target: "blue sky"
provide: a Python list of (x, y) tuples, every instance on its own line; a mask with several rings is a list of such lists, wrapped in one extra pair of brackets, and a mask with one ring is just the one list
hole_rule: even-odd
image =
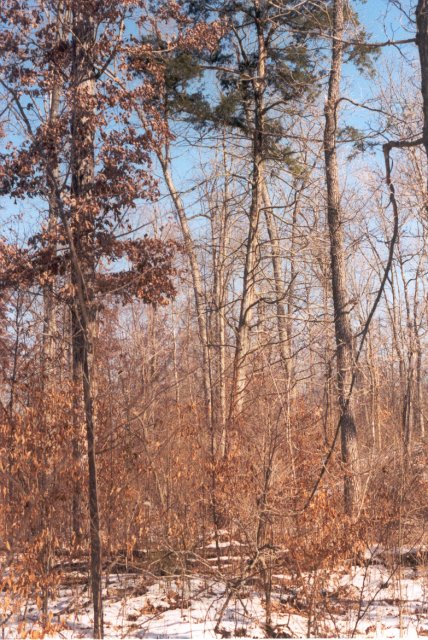
[[(409, 24), (406, 15), (399, 11), (390, 0), (351, 0), (353, 8), (357, 11), (360, 17), (360, 21), (369, 35), (369, 40), (375, 42), (384, 42), (388, 40), (400, 40), (414, 37), (414, 25)], [(342, 87), (343, 95), (361, 103), (374, 98), (377, 90), (375, 81), (366, 74), (361, 74), (352, 63), (344, 67)], [(200, 150), (196, 148), (184, 147), (180, 145), (175, 151), (174, 174), (178, 185), (182, 185), (185, 190), (194, 180), (196, 167)], [(376, 66), (382, 75), (382, 67), (387, 65), (399, 67), (417, 59), (417, 47), (413, 44), (401, 45), (400, 48), (389, 46), (381, 49)], [(368, 123), (378, 121), (378, 116), (365, 110), (342, 103), (341, 112), (341, 126), (351, 125), (359, 129), (366, 129)], [(402, 0), (401, 4), (405, 12), (413, 16), (415, 3), (411, 0)]]
[[(358, 12), (362, 23), (374, 41), (384, 41), (388, 39), (399, 39), (411, 37), (415, 34), (408, 30), (407, 20), (389, 0), (368, 0), (364, 3), (360, 0), (352, 0), (352, 5)], [(199, 149), (187, 146), (176, 150), (177, 157), (174, 166), (174, 172), (178, 186), (184, 188), (195, 180), (195, 166), (198, 162)], [(357, 101), (362, 102), (373, 95), (373, 83), (371, 79), (363, 76), (350, 64), (344, 71), (343, 88), (344, 95), (348, 95)], [(411, 60), (417, 57), (416, 45), (412, 44), (401, 47), (399, 52), (394, 46), (383, 49), (378, 64), (380, 70), (385, 60), (390, 64), (403, 65), (404, 58)], [(373, 117), (366, 111), (354, 108), (350, 109), (343, 105), (342, 112), (342, 123), (364, 128), (367, 121)], [(5, 206), (2, 217), (4, 222), (8, 212), (25, 209), (21, 202), (14, 208), (13, 203), (2, 200), (1, 205)], [(410, 0), (402, 0), (403, 8), (413, 14), (414, 12), (414, 3)], [(29, 218), (27, 209), (25, 217), (28, 223)]]

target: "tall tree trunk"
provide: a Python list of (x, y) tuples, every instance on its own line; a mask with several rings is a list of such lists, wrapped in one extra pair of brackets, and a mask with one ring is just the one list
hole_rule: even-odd
[(218, 458), (224, 458), (227, 451), (227, 403), (226, 380), (226, 333), (225, 310), (227, 298), (227, 277), (225, 273), (225, 263), (228, 246), (228, 227), (231, 179), (228, 164), (226, 132), (224, 130), (222, 140), (222, 148), (224, 183), (224, 191), (222, 195), (222, 201), (216, 209), (216, 215), (211, 218), (213, 241), (213, 282), (214, 320), (212, 324), (212, 340), (215, 356), (215, 374), (216, 378), (213, 393), (213, 413), (215, 414), (216, 426), (219, 434), (218, 449)]
[(232, 424), (242, 412), (246, 385), (247, 358), (250, 350), (250, 339), (251, 323), (256, 302), (256, 279), (259, 263), (258, 253), (259, 249), (259, 221), (263, 201), (264, 169), (265, 164), (264, 153), (264, 123), (265, 119), (264, 98), (266, 79), (266, 49), (262, 3), (255, 2), (257, 38), (257, 52), (258, 58), (256, 75), (252, 82), (254, 102), (254, 116), (252, 126), (252, 161), (251, 194), (248, 231), (245, 248), (246, 250), (242, 293), (237, 331), (228, 421)]
[[(391, 305), (386, 297), (386, 307), (390, 318), (392, 333), (392, 352), (398, 361), (398, 376), (394, 373), (393, 378), (395, 382), (391, 389), (391, 395), (390, 402), (393, 409), (399, 413), (402, 409), (403, 405), (401, 401), (406, 384), (406, 378), (402, 338), (402, 333), (400, 329), (399, 315), (398, 311), (400, 306), (398, 294), (398, 289), (397, 282), (398, 278), (395, 269), (391, 268), (390, 281), (392, 302)], [(397, 379), (398, 377), (398, 385), (396, 384)]]
[(419, 438), (423, 438), (424, 434), (423, 394), (423, 384), (422, 361), (423, 354), (421, 341), (420, 330), (421, 321), (419, 307), (420, 307), (421, 297), (419, 290), (422, 283), (423, 271), (426, 255), (426, 244), (425, 231), (422, 232), (423, 242), (423, 246), (415, 276), (415, 285), (413, 295), (413, 305), (412, 324), (414, 340), (415, 364), (415, 388), (414, 393), (415, 397), (414, 418), (414, 426)]
[(368, 334), (367, 347), (367, 364), (369, 373), (370, 385), (370, 412), (368, 413), (371, 426), (372, 436), (372, 451), (374, 455), (381, 451), (382, 443), (380, 424), (379, 389), (379, 377), (378, 364), (375, 352), (373, 330), (370, 330)]
[(94, 638), (103, 638), (102, 575), (102, 563), (95, 446), (94, 386), (92, 373), (94, 316), (92, 286), (94, 275), (93, 234), (93, 217), (88, 200), (94, 178), (94, 121), (95, 81), (91, 61), (91, 50), (95, 42), (95, 27), (91, 14), (79, 1), (73, 2), (73, 55), (72, 74), (74, 86), (74, 101), (72, 119), (72, 154), (71, 165), (72, 195), (76, 201), (76, 208), (73, 213), (71, 223), (72, 282), (74, 287), (73, 324), (73, 377), (76, 382), (81, 381), (83, 394), (83, 411), (86, 428), (88, 479), (91, 583), (94, 614)]
[[(423, 102), (423, 144), (428, 159), (428, 0), (418, 0), (416, 11), (416, 20), (417, 28), (416, 41), (419, 53), (421, 72), (421, 90)], [(420, 419), (420, 427), (421, 435), (424, 435), (424, 417), (422, 411), (421, 374), (420, 376), (421, 364), (421, 357), (420, 344), (418, 344), (418, 390), (418, 404)], [(428, 174), (427, 176), (427, 191), (428, 189)]]
[[(415, 356), (414, 318), (412, 318), (408, 281), (405, 270), (405, 260), (401, 254), (400, 245), (398, 245), (398, 260), (401, 274), (402, 286), (404, 297), (406, 316), (405, 321), (406, 330), (404, 336), (404, 345), (406, 349), (406, 373), (403, 388), (402, 419), (402, 436), (405, 455), (409, 455), (413, 437), (415, 412), (414, 401)], [(415, 295), (417, 295), (417, 273), (415, 279)]]
[(288, 351), (290, 359), (289, 366), (289, 387), (288, 394), (291, 405), (292, 391), (292, 385), (294, 378), (294, 366), (295, 364), (293, 356), (293, 323), (295, 299), (296, 279), (297, 274), (296, 265), (297, 229), (297, 223), (300, 207), (301, 196), (306, 186), (304, 182), (295, 192), (295, 202), (293, 207), (291, 235), (290, 242), (289, 267), (289, 283), (287, 292), (286, 307), (287, 318), (286, 321), (286, 327), (288, 347)]
[(171, 173), (171, 167), (168, 144), (164, 153), (158, 152), (158, 157), (169, 193), (172, 200), (180, 223), (185, 249), (189, 260), (192, 278), (193, 290), (200, 342), (202, 347), (202, 373), (205, 413), (211, 442), (210, 450), (211, 460), (211, 511), (216, 534), (221, 522), (216, 496), (217, 489), (216, 460), (221, 449), (221, 438), (219, 448), (216, 444), (217, 426), (214, 418), (212, 398), (212, 386), (210, 377), (211, 359), (209, 340), (209, 333), (206, 310), (206, 300), (203, 289), (203, 282), (197, 258), (196, 252), (183, 201), (174, 184)]
[[(43, 406), (41, 442), (41, 457), (43, 461), (39, 480), (41, 496), (39, 531), (42, 537), (40, 556), (41, 572), (45, 579), (49, 575), (51, 568), (51, 513), (49, 501), (49, 475), (48, 471), (49, 463), (46, 454), (46, 443), (49, 438), (49, 433), (52, 426), (52, 396), (54, 373), (53, 369), (55, 354), (55, 310), (53, 284), (49, 284), (44, 287), (43, 296), (44, 311), (43, 326), (42, 379), (42, 390)], [(42, 610), (43, 624), (48, 623), (48, 611), (49, 589), (45, 583), (42, 589)]]
[(418, 0), (416, 11), (416, 19), (417, 29), (416, 42), (418, 47), (421, 71), (421, 90), (423, 102), (423, 135), (422, 137), (425, 150), (428, 158), (428, 0)]
[(360, 501), (359, 457), (357, 439), (357, 431), (352, 401), (349, 395), (353, 370), (353, 339), (349, 314), (350, 310), (347, 291), (343, 220), (341, 208), (337, 158), (336, 149), (337, 115), (343, 54), (344, 16), (344, 0), (335, 0), (333, 8), (333, 32), (331, 66), (328, 89), (328, 96), (325, 107), (324, 149), (327, 193), (327, 211), (330, 242), (331, 271), (337, 358), (337, 377), (341, 427), (341, 450), (345, 476), (344, 481), (344, 504), (345, 512), (350, 515), (355, 514)]
[(276, 298), (276, 309), (279, 350), (281, 361), (286, 380), (287, 397), (288, 395), (290, 370), (289, 363), (290, 357), (288, 340), (286, 310), (285, 306), (286, 292), (284, 286), (284, 279), (281, 261), (281, 253), (278, 230), (275, 218), (273, 214), (272, 205), (268, 189), (265, 181), (263, 181), (263, 190), (264, 212), (270, 245), (275, 294)]
[(82, 355), (78, 342), (78, 337), (81, 330), (77, 312), (74, 306), (71, 310), (70, 325), (70, 329), (72, 348), (72, 385), (73, 389), (72, 408), (73, 431), (72, 448), (72, 454), (74, 467), (73, 480), (72, 503), (72, 524), (73, 542), (76, 547), (80, 547), (84, 539), (84, 532), (83, 519), (84, 515), (82, 485), (82, 476), (84, 456), (83, 445), (84, 436), (83, 433), (83, 420), (81, 387), (82, 381), (82, 369), (81, 365)]
[[(43, 329), (42, 376), (42, 394), (43, 400), (42, 432), (43, 443), (48, 439), (52, 424), (52, 394), (54, 376), (56, 319), (55, 311), (54, 280), (45, 285), (43, 289), (43, 302), (44, 306)], [(43, 573), (47, 576), (50, 572), (51, 558), (51, 543), (48, 475), (48, 464), (45, 453), (45, 448), (42, 442), (44, 462), (40, 480), (42, 499), (40, 530), (43, 536), (43, 540), (41, 552), (41, 560)], [(49, 125), (54, 128), (59, 114), (61, 96), (59, 79), (57, 77), (50, 96)], [(49, 208), (48, 231), (53, 231), (58, 220), (58, 214), (55, 195), (51, 190), (49, 197)], [(48, 605), (49, 591), (46, 585), (43, 589), (42, 608), (44, 623), (48, 622)], [(57, 161), (54, 160), (52, 168), (55, 178), (58, 178), (58, 170)], [(59, 40), (59, 31), (62, 25), (58, 24), (53, 26), (57, 31)]]
[(157, 154), (168, 190), (180, 223), (185, 249), (189, 260), (192, 278), (193, 289), (198, 326), (200, 340), (202, 348), (202, 373), (204, 400), (206, 416), (207, 422), (210, 430), (213, 430), (211, 392), (209, 370), (210, 355), (209, 350), (205, 298), (203, 290), (202, 277), (197, 259), (195, 247), (186, 214), (184, 203), (179, 193), (175, 187), (171, 173), (169, 151), (167, 146), (164, 156), (161, 152)]

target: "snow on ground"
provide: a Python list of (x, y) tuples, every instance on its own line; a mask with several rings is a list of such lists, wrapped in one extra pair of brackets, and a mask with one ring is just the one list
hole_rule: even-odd
[[(428, 572), (421, 567), (388, 569), (383, 566), (351, 567), (350, 572), (341, 571), (331, 575), (321, 574), (306, 575), (298, 587), (295, 579), (285, 574), (273, 576), (272, 624), (276, 637), (318, 637), (415, 638), (428, 635)], [(170, 579), (160, 579), (148, 585), (141, 576), (121, 574), (110, 577), (105, 590), (105, 630), (107, 638), (164, 638), (174, 640), (185, 638), (201, 639), (245, 637), (250, 638), (262, 638), (273, 634), (265, 625), (265, 607), (263, 598), (253, 585), (242, 585), (233, 594), (225, 607), (227, 593), (226, 584), (212, 579), (187, 576)], [(49, 637), (59, 639), (90, 638), (92, 633), (91, 609), (87, 589), (82, 585), (61, 589), (51, 603), (52, 627)], [(24, 608), (0, 628), (4, 638), (39, 637), (38, 610), (28, 602), (23, 622)], [(3, 592), (3, 610), (0, 614), (4, 618), (7, 614), (7, 603)]]

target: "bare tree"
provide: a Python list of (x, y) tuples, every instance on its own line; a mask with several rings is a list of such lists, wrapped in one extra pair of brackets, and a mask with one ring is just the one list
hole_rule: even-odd
[(327, 212), (330, 242), (332, 288), (337, 355), (337, 378), (341, 426), (341, 440), (342, 460), (344, 467), (344, 504), (346, 513), (354, 515), (359, 506), (360, 495), (359, 458), (355, 417), (352, 405), (351, 386), (353, 367), (353, 338), (350, 320), (351, 303), (347, 292), (343, 218), (341, 207), (336, 143), (338, 123), (337, 113), (340, 96), (340, 82), (344, 45), (343, 45), (345, 21), (344, 14), (345, 3), (341, 0), (335, 0), (333, 6), (332, 47), (328, 92), (325, 108), (324, 146), (327, 193)]

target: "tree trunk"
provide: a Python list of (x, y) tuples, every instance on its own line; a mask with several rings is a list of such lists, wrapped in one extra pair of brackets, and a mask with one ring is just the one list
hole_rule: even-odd
[(78, 338), (79, 334), (81, 330), (78, 317), (75, 308), (71, 309), (70, 327), (72, 350), (72, 386), (73, 390), (72, 407), (73, 432), (72, 449), (72, 454), (74, 466), (73, 488), (72, 499), (72, 522), (73, 542), (76, 547), (80, 547), (84, 539), (84, 532), (83, 519), (84, 515), (82, 485), (83, 460), (84, 456), (83, 445), (84, 436), (83, 433), (83, 419), (81, 386), (82, 382), (82, 356)]
[(213, 416), (218, 436), (217, 454), (219, 459), (225, 458), (227, 450), (227, 404), (226, 381), (226, 338), (225, 309), (227, 296), (226, 287), (225, 263), (227, 251), (229, 206), (230, 198), (230, 181), (229, 168), (227, 162), (226, 135), (223, 131), (222, 146), (224, 177), (224, 192), (222, 196), (222, 200), (215, 209), (215, 215), (211, 217), (211, 224), (213, 255), (213, 308), (214, 318), (211, 324), (211, 343), (213, 347), (214, 359), (214, 371), (215, 381), (212, 391)]
[[(415, 412), (414, 401), (415, 356), (415, 346), (414, 325), (411, 310), (408, 278), (405, 271), (405, 260), (401, 254), (400, 245), (398, 245), (398, 260), (400, 268), (406, 315), (406, 329), (404, 337), (404, 345), (406, 349), (406, 373), (403, 388), (402, 419), (402, 435), (404, 450), (404, 454), (409, 455), (413, 437)], [(417, 295), (417, 274), (414, 279), (415, 281), (415, 295)]]
[(418, 47), (421, 71), (421, 88), (423, 103), (423, 143), (428, 158), (428, 0), (418, 0), (416, 11), (416, 21), (417, 27), (416, 42)]
[(95, 421), (93, 397), (93, 377), (92, 372), (94, 315), (92, 285), (94, 274), (93, 235), (93, 216), (88, 199), (94, 178), (94, 114), (95, 80), (91, 63), (91, 49), (95, 40), (95, 27), (89, 11), (76, 1), (73, 5), (73, 57), (72, 74), (74, 85), (74, 99), (72, 119), (72, 157), (71, 161), (72, 193), (76, 203), (72, 216), (71, 226), (72, 282), (74, 288), (73, 323), (73, 378), (77, 382), (79, 378), (82, 385), (84, 419), (86, 427), (88, 478), (91, 583), (94, 614), (94, 638), (103, 638), (102, 575), (102, 563), (95, 449)]
[(200, 340), (202, 347), (202, 372), (204, 400), (207, 423), (211, 431), (213, 427), (212, 422), (212, 411), (211, 392), (209, 372), (209, 364), (210, 358), (208, 342), (208, 336), (206, 314), (206, 307), (202, 283), (202, 278), (198, 263), (195, 249), (183, 202), (175, 186), (171, 175), (169, 153), (167, 148), (164, 156), (159, 151), (158, 157), (169, 193), (174, 205), (180, 224), (183, 237), (185, 250), (189, 260), (192, 278), (193, 289), (198, 326)]
[[(42, 494), (40, 516), (40, 531), (43, 536), (42, 548), (40, 555), (43, 575), (48, 576), (51, 564), (51, 531), (49, 495), (48, 461), (46, 457), (44, 442), (49, 438), (49, 434), (52, 424), (52, 393), (54, 376), (56, 318), (55, 313), (54, 280), (45, 285), (43, 289), (43, 302), (44, 306), (43, 329), (42, 378), (43, 415), (42, 420), (42, 442), (44, 463), (40, 478), (40, 486)], [(50, 95), (49, 123), (51, 127), (55, 126), (60, 107), (60, 86), (57, 78)], [(48, 230), (52, 231), (57, 222), (58, 216), (55, 194), (51, 191), (49, 198), (49, 209)], [(49, 588), (44, 585), (42, 597), (42, 612), (44, 625), (48, 622), (48, 608)], [(58, 166), (55, 158), (52, 169), (54, 176), (58, 177)], [(55, 25), (56, 30), (61, 26)]]
[(263, 188), (264, 212), (270, 245), (275, 294), (276, 298), (277, 324), (280, 358), (286, 381), (287, 396), (288, 398), (289, 380), (290, 375), (289, 364), (290, 356), (289, 349), (287, 327), (286, 311), (285, 304), (286, 292), (284, 288), (284, 282), (283, 271), (281, 262), (280, 247), (277, 224), (272, 209), (272, 205), (268, 189), (264, 180)]
[[(418, 0), (416, 11), (416, 21), (417, 27), (416, 42), (418, 47), (419, 53), (421, 72), (421, 90), (423, 102), (423, 142), (426, 154), (428, 159), (428, 0)], [(418, 386), (417, 390), (418, 396), (418, 404), (420, 419), (420, 432), (423, 437), (425, 432), (424, 425), (424, 417), (422, 411), (421, 374), (420, 376), (422, 353), (418, 344)], [(428, 175), (427, 177), (427, 191), (428, 189)]]
[(333, 11), (333, 33), (331, 67), (329, 78), (328, 95), (325, 108), (324, 148), (327, 194), (327, 211), (330, 242), (331, 271), (337, 358), (337, 376), (341, 429), (341, 449), (345, 476), (344, 481), (344, 507), (347, 514), (354, 515), (358, 509), (360, 498), (359, 458), (357, 440), (357, 431), (350, 392), (353, 369), (353, 339), (349, 314), (350, 309), (346, 283), (346, 271), (342, 213), (341, 209), (337, 157), (336, 150), (337, 110), (340, 93), (340, 83), (343, 52), (344, 18), (344, 0), (335, 0)]
[(420, 337), (418, 328), (416, 328), (416, 335), (415, 333), (417, 355), (416, 358), (416, 419), (419, 437), (423, 439), (425, 436), (425, 423), (423, 401), (423, 374), (422, 361), (423, 355)]
[(258, 59), (256, 76), (252, 81), (254, 100), (254, 117), (252, 125), (252, 163), (251, 196), (248, 231), (245, 249), (246, 249), (243, 279), (243, 286), (237, 331), (228, 421), (231, 425), (242, 412), (246, 385), (247, 356), (250, 350), (250, 340), (251, 322), (256, 302), (256, 277), (259, 264), (258, 249), (259, 222), (263, 199), (264, 173), (265, 160), (264, 155), (264, 123), (265, 119), (264, 98), (266, 79), (266, 47), (262, 16), (262, 12), (259, 3), (255, 3), (257, 36), (257, 51)]

